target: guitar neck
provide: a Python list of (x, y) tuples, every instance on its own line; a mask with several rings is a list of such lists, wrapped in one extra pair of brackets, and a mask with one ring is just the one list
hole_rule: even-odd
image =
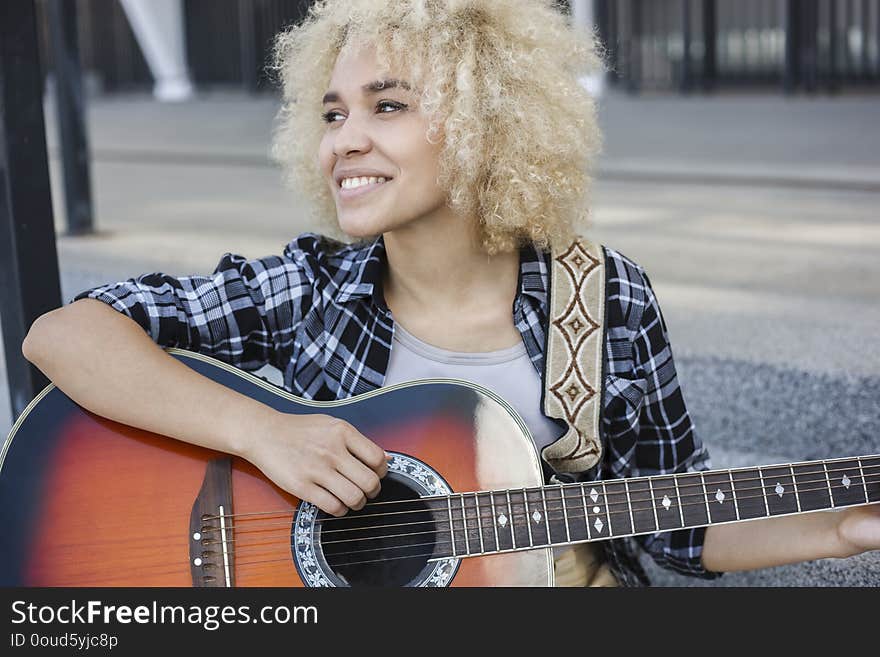
[(525, 488), (455, 494), (433, 498), (430, 503), (438, 520), (438, 529), (448, 545), (446, 556), (462, 557), (554, 546), (794, 514), (880, 502), (880, 455), (873, 455), (746, 468)]

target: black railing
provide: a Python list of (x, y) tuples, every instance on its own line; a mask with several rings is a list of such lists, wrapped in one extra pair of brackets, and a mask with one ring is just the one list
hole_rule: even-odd
[(730, 87), (746, 85), (775, 85), (786, 91), (837, 90), (844, 86), (880, 85), (880, 0), (595, 0), (598, 27), (609, 53), (610, 81), (632, 91)]
[[(593, 0), (594, 17), (608, 51), (609, 81), (630, 90), (682, 90), (751, 86), (775, 87), (788, 91), (826, 91), (872, 85), (880, 87), (880, 0)], [(303, 17), (311, 0), (183, 0), (188, 63), (194, 83), (201, 88), (214, 85), (237, 86), (252, 90), (271, 88), (265, 71), (274, 35), (286, 25)], [(152, 78), (118, 0), (76, 0), (83, 69), (107, 91), (150, 87)]]

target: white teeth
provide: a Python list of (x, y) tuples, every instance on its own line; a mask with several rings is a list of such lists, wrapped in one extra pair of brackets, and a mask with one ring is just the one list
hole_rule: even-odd
[(354, 177), (352, 178), (346, 178), (342, 180), (341, 185), (342, 189), (353, 189), (368, 184), (385, 183), (387, 178), (381, 177)]

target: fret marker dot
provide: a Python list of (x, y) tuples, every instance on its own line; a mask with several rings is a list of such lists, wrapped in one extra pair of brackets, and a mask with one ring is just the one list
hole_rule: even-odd
[(535, 523), (540, 523), (542, 517), (540, 513), (536, 510), (532, 515), (532, 517)]
[(202, 564), (202, 559), (200, 558), (195, 558), (193, 562), (195, 566), (201, 566)]
[(671, 505), (671, 501), (667, 495), (664, 495), (664, 497), (662, 501), (662, 504), (667, 511), (669, 509)]
[(725, 496), (722, 490), (721, 489), (717, 489), (715, 497), (716, 500), (721, 504), (725, 498)]
[(850, 487), (851, 481), (845, 473), (841, 481), (844, 487), (848, 489)]
[(774, 490), (781, 499), (783, 497), (784, 489), (784, 488), (778, 481)]
[(497, 520), (499, 525), (503, 527), (507, 524), (507, 518), (503, 513), (499, 515)]
[(598, 506), (594, 506), (593, 508), (593, 512), (597, 514), (600, 512), (600, 507)]
[(594, 503), (596, 502), (599, 496), (594, 487), (590, 492), (590, 497)]
[(601, 533), (602, 529), (604, 525), (601, 519), (597, 518), (595, 524), (594, 522), (594, 527), (595, 527), (597, 531)]

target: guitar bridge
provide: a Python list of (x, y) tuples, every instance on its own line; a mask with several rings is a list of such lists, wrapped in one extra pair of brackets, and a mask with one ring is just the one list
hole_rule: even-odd
[(212, 460), (208, 464), (202, 486), (192, 508), (189, 526), (190, 564), (193, 587), (234, 587), (234, 563), (232, 490), (231, 473), (231, 457), (222, 457)]

